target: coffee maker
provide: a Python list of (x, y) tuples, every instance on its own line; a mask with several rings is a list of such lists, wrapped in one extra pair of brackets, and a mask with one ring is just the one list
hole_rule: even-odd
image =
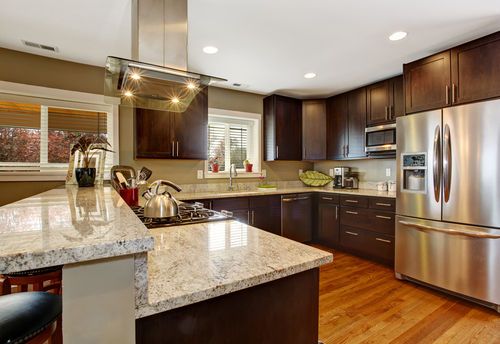
[(334, 170), (334, 188), (338, 189), (345, 188), (345, 181), (348, 177), (350, 172), (350, 168), (345, 166), (343, 167), (335, 167)]

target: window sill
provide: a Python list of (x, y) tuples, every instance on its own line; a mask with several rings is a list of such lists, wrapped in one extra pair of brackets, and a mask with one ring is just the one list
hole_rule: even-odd
[[(229, 172), (217, 172), (219, 173), (207, 172), (205, 170), (204, 178), (209, 179), (230, 179)], [(261, 172), (251, 172), (237, 171), (238, 175), (236, 176), (233, 175), (233, 178), (239, 179), (246, 178), (257, 178), (261, 177)]]
[(0, 182), (4, 182), (27, 181), (65, 181), (66, 179), (67, 173), (31, 173), (27, 172), (23, 173), (5, 172), (0, 174)]

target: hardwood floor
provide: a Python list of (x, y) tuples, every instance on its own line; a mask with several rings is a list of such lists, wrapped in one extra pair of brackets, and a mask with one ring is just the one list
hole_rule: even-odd
[(387, 267), (318, 245), (312, 246), (334, 253), (334, 262), (320, 267), (319, 334), (319, 339), (326, 344), (384, 343), (500, 343), (500, 314), (493, 310), (411, 282), (397, 280), (394, 276), (394, 271)]

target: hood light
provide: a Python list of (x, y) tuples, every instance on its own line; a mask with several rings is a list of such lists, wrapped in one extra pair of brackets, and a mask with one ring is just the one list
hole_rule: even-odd
[(137, 74), (132, 74), (131, 76), (132, 78), (138, 80), (136, 79), (140, 79), (140, 76)]
[(133, 94), (132, 93), (127, 91), (127, 92), (124, 93), (126, 97), (127, 96), (132, 96)]
[(392, 34), (389, 38), (391, 41), (395, 41), (400, 40), (404, 38), (408, 35), (408, 33), (403, 31), (399, 31), (401, 32), (396, 32)]
[(189, 84), (187, 87), (191, 89), (194, 89), (196, 86), (193, 84)]
[(203, 51), (208, 54), (214, 54), (218, 52), (218, 48), (209, 46), (203, 48)]
[(178, 103), (179, 101), (179, 99), (175, 98), (173, 98), (172, 101), (174, 103)]
[(306, 78), (313, 78), (317, 76), (317, 74), (315, 73), (308, 73), (303, 76)]

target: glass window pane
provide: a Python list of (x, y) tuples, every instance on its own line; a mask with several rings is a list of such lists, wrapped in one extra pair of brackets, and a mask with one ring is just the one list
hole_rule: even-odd
[(40, 162), (40, 129), (20, 128), (4, 127), (0, 127), (0, 162), (13, 162), (36, 163)]

